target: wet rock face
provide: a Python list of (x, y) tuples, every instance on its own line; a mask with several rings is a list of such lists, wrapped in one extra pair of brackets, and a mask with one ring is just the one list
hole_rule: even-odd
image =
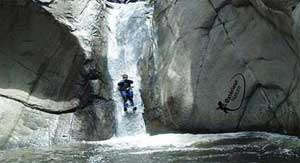
[(218, 132), (244, 130), (256, 130), (273, 131), (300, 135), (299, 125), (300, 121), (299, 94), (299, 72), (300, 68), (299, 61), (299, 6), (298, 1), (288, 0), (273, 1), (269, 0), (193, 0), (189, 1), (159, 0), (156, 2), (154, 18), (158, 31), (157, 35), (158, 55), (149, 54), (144, 62), (152, 63), (156, 66), (143, 67), (141, 71), (145, 74), (152, 74), (151, 83), (146, 83), (151, 78), (147, 75), (143, 75), (144, 89), (143, 96), (151, 99), (145, 102), (146, 109), (145, 114), (148, 130), (153, 133), (166, 131), (170, 129), (197, 133), (202, 132)]
[[(100, 34), (103, 24), (99, 23), (102, 18), (103, 6), (100, 1), (47, 1), (13, 0), (0, 0), (0, 37), (0, 135), (0, 148), (5, 148), (30, 145), (48, 145), (54, 143), (68, 142), (74, 140), (97, 140), (110, 138), (114, 132), (113, 111), (113, 106), (110, 101), (109, 84), (106, 72), (106, 65), (103, 44), (105, 37)], [(92, 11), (97, 17), (90, 15), (89, 20), (98, 25), (91, 27), (85, 16)], [(83, 26), (90, 28), (81, 28)], [(94, 34), (92, 38), (91, 31)]]

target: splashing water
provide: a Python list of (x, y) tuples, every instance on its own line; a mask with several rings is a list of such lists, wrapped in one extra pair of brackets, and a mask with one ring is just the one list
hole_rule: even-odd
[(300, 138), (275, 134), (256, 132), (241, 132), (239, 133), (215, 134), (200, 134), (196, 135), (188, 134), (168, 134), (153, 136), (142, 136), (114, 138), (109, 140), (97, 142), (83, 142), (72, 144), (56, 146), (46, 149), (29, 149), (25, 148), (12, 150), (0, 151), (0, 162), (11, 163), (53, 162), (77, 162), (100, 163), (143, 163), (168, 163), (166, 162), (174, 163), (191, 162), (195, 163), (204, 162), (226, 162), (230, 163), (251, 162), (300, 162)]
[[(145, 125), (142, 114), (144, 109), (139, 89), (140, 89), (140, 78), (137, 67), (138, 61), (143, 54), (145, 50), (144, 50), (147, 43), (151, 42), (151, 29), (152, 31), (151, 23), (152, 7), (148, 6), (146, 2), (136, 2), (138, 3), (118, 4), (111, 4), (114, 8), (109, 10), (109, 15), (107, 19), (108, 25), (110, 30), (108, 38), (108, 56), (107, 54), (109, 71), (114, 86), (113, 93), (113, 98), (115, 101), (116, 106), (117, 134), (118, 137), (145, 134)], [(134, 102), (137, 107), (137, 112), (135, 113), (124, 113), (123, 108), (123, 103), (118, 90), (117, 83), (122, 79), (121, 74), (128, 74), (130, 79), (134, 81), (133, 87), (134, 97)], [(132, 112), (132, 110), (128, 111)]]
[[(163, 134), (154, 136), (150, 136), (146, 134), (144, 121), (142, 116), (143, 110), (143, 104), (140, 95), (140, 78), (138, 74), (137, 63), (139, 59), (143, 54), (151, 39), (152, 28), (151, 21), (152, 8), (147, 6), (145, 2), (137, 2), (139, 3), (119, 4), (113, 4), (114, 9), (110, 9), (110, 14), (107, 19), (108, 25), (110, 29), (108, 45), (108, 60), (109, 72), (114, 85), (113, 96), (116, 105), (117, 133), (117, 137), (104, 141), (77, 142), (47, 147), (36, 147), (4, 150), (0, 150), (0, 162), (10, 163), (53, 162), (78, 162), (101, 163), (115, 163), (119, 162), (130, 163), (139, 163), (143, 162), (152, 163), (163, 163), (170, 162), (174, 163), (189, 162), (254, 162), (300, 162), (300, 139), (296, 137), (260, 132), (244, 132), (220, 134), (200, 134), (196, 135), (188, 134)], [(123, 73), (127, 73), (134, 82), (134, 101), (138, 108), (137, 114), (124, 114), (122, 100), (117, 89), (117, 85)]]

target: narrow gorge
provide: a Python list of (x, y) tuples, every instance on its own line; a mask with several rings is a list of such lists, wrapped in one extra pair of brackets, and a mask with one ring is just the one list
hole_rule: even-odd
[[(126, 162), (131, 163), (156, 162), (298, 162), (300, 158), (300, 84), (300, 0), (125, 0), (0, 0), (0, 162)], [(133, 99), (138, 111), (123, 111), (123, 100), (119, 91), (118, 82), (122, 80), (122, 74), (127, 74), (133, 82)]]

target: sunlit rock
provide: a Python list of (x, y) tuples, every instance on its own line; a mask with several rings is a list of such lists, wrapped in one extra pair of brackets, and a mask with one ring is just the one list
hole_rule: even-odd
[[(77, 140), (97, 140), (110, 138), (114, 132), (113, 106), (110, 101), (109, 84), (107, 80), (104, 48), (105, 36), (102, 31), (105, 5), (101, 1), (91, 0), (70, 1), (22, 0), (0, 0), (0, 71), (0, 134), (0, 148), (5, 148), (32, 145), (49, 145), (53, 143), (65, 143)], [(89, 79), (90, 69), (97, 69), (101, 74), (96, 86), (90, 83), (96, 83)], [(100, 102), (101, 106), (95, 107)]]
[[(272, 131), (300, 135), (299, 120), (299, 73), (300, 69), (298, 20), (299, 14), (297, 5), (298, 1), (286, 0), (275, 1), (267, 0), (239, 0), (227, 1), (207, 0), (203, 1), (195, 0), (186, 1), (164, 0), (157, 0), (154, 14), (154, 18), (157, 29), (157, 54), (149, 54), (144, 62), (155, 64), (141, 69), (144, 74), (151, 74), (151, 77), (143, 75), (144, 83), (145, 115), (149, 132), (165, 132), (169, 130), (194, 132), (222, 132), (242, 130), (255, 130)], [(234, 87), (232, 78), (238, 74), (242, 74), (246, 84), (240, 84), (242, 80)], [(237, 97), (233, 99), (235, 93)]]

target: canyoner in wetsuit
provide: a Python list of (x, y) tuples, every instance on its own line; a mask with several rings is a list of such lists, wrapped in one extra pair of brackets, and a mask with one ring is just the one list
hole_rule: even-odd
[(123, 74), (122, 76), (123, 80), (118, 83), (119, 90), (121, 95), (123, 99), (124, 107), (124, 111), (127, 112), (127, 109), (129, 106), (127, 102), (128, 101), (129, 101), (131, 106), (135, 108), (133, 108), (134, 112), (136, 109), (136, 107), (134, 107), (133, 97), (133, 93), (131, 84), (133, 84), (133, 81), (132, 80), (128, 80), (128, 76), (127, 74)]

